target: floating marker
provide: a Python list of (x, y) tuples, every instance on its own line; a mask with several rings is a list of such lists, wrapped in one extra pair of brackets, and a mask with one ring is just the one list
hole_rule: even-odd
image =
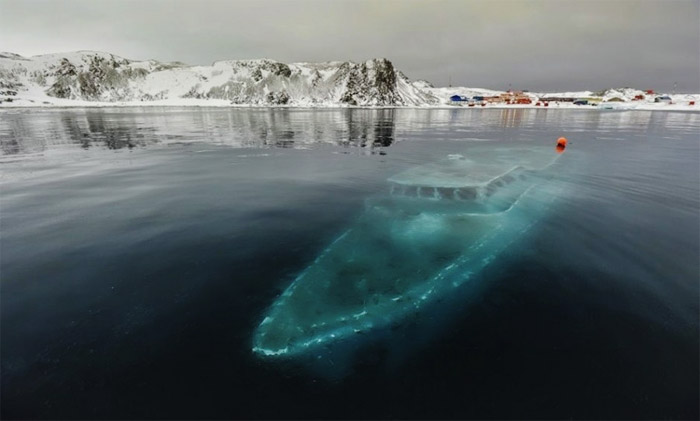
[(561, 137), (557, 140), (556, 149), (557, 153), (563, 153), (564, 149), (565, 150), (567, 144), (567, 140), (565, 137)]

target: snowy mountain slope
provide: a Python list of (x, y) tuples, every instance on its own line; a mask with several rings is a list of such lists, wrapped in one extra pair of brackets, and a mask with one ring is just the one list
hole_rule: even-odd
[[(190, 66), (180, 62), (165, 63), (154, 60), (134, 61), (105, 52), (79, 51), (28, 57), (6, 52), (0, 53), (0, 107), (27, 106), (75, 106), (146, 105), (335, 107), (342, 106), (428, 106), (437, 107), (466, 105), (450, 101), (450, 96), (498, 96), (505, 91), (464, 87), (435, 87), (423, 80), (411, 81), (387, 59), (373, 59), (361, 63), (347, 62), (300, 63), (287, 64), (268, 59), (227, 61), (218, 61), (209, 66)], [(654, 96), (635, 89), (623, 88), (597, 92), (525, 93), (533, 100), (533, 104), (488, 103), (487, 107), (508, 108), (536, 108), (538, 100), (548, 97), (591, 98), (595, 102), (618, 101), (615, 107), (627, 109), (700, 110), (700, 94), (670, 94), (672, 102), (654, 103)], [(548, 105), (554, 108), (577, 108), (570, 102), (556, 102)], [(643, 100), (634, 99), (643, 95)]]
[(458, 95), (470, 98), (477, 96), (498, 96), (506, 91), (500, 91), (480, 88), (458, 87), (426, 87), (424, 89), (441, 99), (441, 102), (446, 103), (450, 103), (450, 97), (454, 95)]
[(181, 63), (163, 63), (156, 61), (132, 61), (109, 53), (85, 51), (71, 53), (43, 55), (27, 58), (11, 53), (0, 53), (0, 97), (13, 97), (30, 101), (60, 105), (66, 100), (99, 102), (172, 100), (186, 99), (224, 100), (234, 104), (256, 105), (325, 106), (349, 105), (370, 106), (397, 106), (434, 104), (439, 101), (431, 94), (415, 86), (386, 59), (373, 59), (362, 63), (340, 62), (286, 64), (267, 59), (216, 62), (211, 66), (188, 66)]

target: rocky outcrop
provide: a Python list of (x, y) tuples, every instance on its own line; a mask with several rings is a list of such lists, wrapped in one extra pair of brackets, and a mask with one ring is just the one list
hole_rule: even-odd
[(268, 59), (215, 62), (212, 66), (187, 66), (181, 63), (163, 63), (155, 61), (132, 61), (108, 53), (94, 52), (78, 52), (25, 58), (9, 53), (0, 53), (0, 87), (19, 91), (19, 96), (30, 88), (37, 88), (49, 98), (98, 102), (175, 100), (179, 99), (226, 100), (235, 105), (316, 106), (385, 106), (430, 104), (438, 101), (435, 97), (415, 86), (386, 59), (375, 59), (360, 63), (346, 62), (304, 63), (287, 64)]
[(341, 102), (353, 105), (404, 105), (401, 97), (397, 93), (397, 74), (391, 62), (385, 59), (377, 59), (368, 61), (352, 67), (348, 64), (348, 78), (345, 91), (341, 97)]

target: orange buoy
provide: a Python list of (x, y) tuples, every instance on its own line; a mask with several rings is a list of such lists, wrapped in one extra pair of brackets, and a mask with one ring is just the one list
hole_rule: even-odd
[(557, 140), (556, 149), (557, 153), (562, 153), (565, 149), (567, 144), (567, 140), (565, 137), (561, 137)]

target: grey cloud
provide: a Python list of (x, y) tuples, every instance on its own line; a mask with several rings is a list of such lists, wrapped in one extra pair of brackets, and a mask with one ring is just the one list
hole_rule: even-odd
[(624, 86), (670, 90), (676, 81), (680, 90), (700, 92), (700, 0), (655, 0), (577, 1), (553, 0), (511, 1), (347, 0), (195, 1), (73, 0), (57, 1), (35, 0), (0, 0), (0, 48), (26, 55), (83, 49), (104, 50), (127, 57), (185, 61), (194, 64), (209, 64), (216, 60), (266, 57), (286, 61), (363, 60), (374, 57), (388, 57), (412, 79), (426, 79), (438, 85), (446, 85), (451, 78), (453, 84), (501, 88), (508, 84), (533, 90), (590, 89)]

